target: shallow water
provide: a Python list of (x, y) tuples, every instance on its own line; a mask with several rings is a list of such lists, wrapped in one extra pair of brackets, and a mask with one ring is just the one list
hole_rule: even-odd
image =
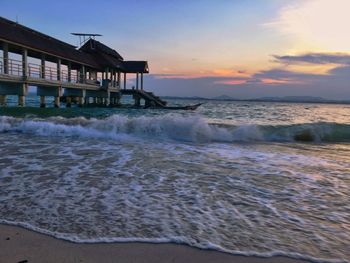
[[(249, 255), (284, 255), (321, 261), (350, 262), (350, 106), (340, 105), (231, 102), (207, 102), (195, 112), (174, 112), (163, 110), (103, 109), (68, 109), (6, 108), (0, 109), (0, 141), (1, 147), (0, 168), (0, 222), (22, 226), (75, 242), (97, 242), (136, 241), (185, 243), (193, 246)], [(171, 103), (193, 104), (197, 101), (171, 101)], [(37, 101), (33, 99), (28, 106), (36, 106)]]

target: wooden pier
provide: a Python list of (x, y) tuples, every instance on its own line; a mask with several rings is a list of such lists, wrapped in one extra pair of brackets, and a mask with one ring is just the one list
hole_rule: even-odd
[[(50, 96), (54, 97), (54, 107), (59, 107), (64, 96), (66, 107), (70, 107), (73, 100), (80, 106), (91, 104), (102, 106), (120, 106), (121, 95), (132, 95), (136, 106), (140, 106), (143, 99), (145, 107), (165, 107), (166, 103), (152, 93), (144, 91), (144, 74), (149, 73), (147, 61), (125, 61), (119, 53), (91, 37), (78, 49), (74, 46), (4, 18), (0, 17), (0, 106), (6, 106), (8, 95), (18, 95), (18, 106), (25, 106), (25, 100), (29, 86), (37, 86), (37, 94), (40, 98), (40, 107), (46, 107), (46, 97)], [(132, 89), (127, 89), (127, 74), (135, 74), (136, 82)]]

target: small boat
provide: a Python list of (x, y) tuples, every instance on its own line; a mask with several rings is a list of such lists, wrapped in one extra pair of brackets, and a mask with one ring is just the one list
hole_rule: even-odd
[(198, 103), (198, 104), (183, 106), (168, 106), (162, 107), (163, 109), (176, 110), (195, 110), (204, 103)]

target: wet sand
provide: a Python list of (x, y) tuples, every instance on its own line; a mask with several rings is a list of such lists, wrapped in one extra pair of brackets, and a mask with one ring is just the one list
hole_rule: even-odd
[(18, 227), (4, 225), (0, 225), (0, 262), (5, 263), (19, 262), (24, 263), (65, 263), (86, 262), (84, 263), (102, 262), (106, 263), (113, 262), (141, 263), (142, 262), (165, 263), (170, 262), (174, 263), (191, 262), (205, 263), (209, 262), (232, 263), (265, 263), (270, 262), (275, 263), (279, 262), (292, 263), (301, 263), (306, 261), (280, 257), (265, 258), (238, 256), (228, 254), (215, 251), (198, 249), (183, 245), (171, 244), (128, 243), (96, 244), (78, 244), (61, 240)]

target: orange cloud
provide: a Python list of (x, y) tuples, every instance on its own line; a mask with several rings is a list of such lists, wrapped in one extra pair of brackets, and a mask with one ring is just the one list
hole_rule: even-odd
[(245, 84), (246, 82), (246, 80), (244, 79), (231, 79), (227, 80), (220, 80), (213, 83), (217, 84), (232, 85), (236, 85)]

